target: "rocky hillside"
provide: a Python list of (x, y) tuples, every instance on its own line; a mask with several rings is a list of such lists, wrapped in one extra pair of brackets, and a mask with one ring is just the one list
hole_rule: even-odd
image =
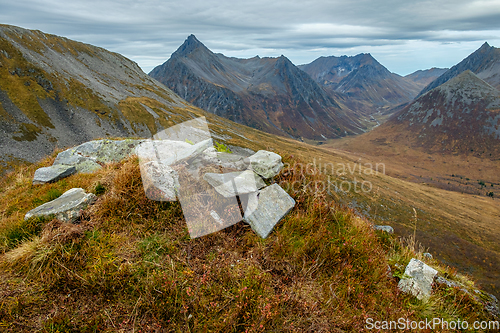
[(191, 118), (190, 112), (200, 113), (200, 110), (187, 103), (163, 85), (142, 72), (137, 64), (118, 54), (93, 46), (37, 31), (32, 31), (12, 26), (0, 25), (0, 170), (9, 167), (9, 163), (18, 160), (34, 162), (52, 152), (55, 147), (64, 147), (81, 143), (94, 138), (112, 136), (124, 137), (133, 136), (148, 137), (160, 130), (177, 122)]
[(337, 57), (333, 56), (325, 57), (320, 57), (309, 64), (298, 66), (304, 71), (310, 75), (313, 79), (328, 90), (344, 94), (346, 94), (348, 98), (372, 103), (376, 107), (401, 104), (410, 101), (415, 97), (419, 90), (418, 86), (413, 82), (393, 73), (388, 70), (369, 54), (361, 54), (351, 57), (345, 56)]
[(382, 141), (398, 141), (409, 144), (413, 147), (420, 147), (430, 151), (447, 153), (476, 155), (482, 157), (497, 158), (500, 146), (500, 92), (470, 71), (465, 71), (451, 80), (419, 97), (386, 123), (374, 131), (374, 137), (378, 133)]
[(443, 74), (449, 69), (447, 68), (435, 68), (435, 67), (430, 69), (424, 70), (418, 70), (412, 73), (405, 76), (405, 78), (410, 80), (416, 84), (417, 84), (420, 89), (422, 89)]
[(467, 70), (474, 72), (477, 76), (485, 81), (495, 88), (500, 89), (500, 49), (490, 46), (486, 41), (480, 48), (456, 65), (451, 68), (434, 81), (425, 87), (419, 94), (420, 96), (446, 82)]
[(362, 133), (362, 126), (351, 117), (349, 111), (344, 109), (331, 97), (326, 94), (310, 77), (295, 66), (284, 56), (276, 58), (261, 58), (257, 56), (249, 59), (231, 58), (212, 52), (191, 34), (166, 63), (155, 68), (149, 75), (167, 86), (189, 102), (212, 113), (246, 125), (272, 133), (298, 138), (302, 137), (313, 139), (335, 138), (349, 134)]

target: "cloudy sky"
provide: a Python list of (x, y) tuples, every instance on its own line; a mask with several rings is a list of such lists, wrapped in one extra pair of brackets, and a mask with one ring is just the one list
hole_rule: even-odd
[(138, 63), (145, 72), (166, 61), (189, 34), (194, 34), (212, 51), (235, 57), (270, 56), (286, 55), (295, 64), (308, 63), (320, 56), (370, 53), (391, 71), (404, 75), (419, 69), (435, 67), (449, 67), (460, 61), (487, 41), (493, 46), (500, 47), (500, 0), (432, 0), (428, 1), (414, 0), (303, 0), (299, 1), (271, 0), (198, 0), (172, 1), (150, 0), (90, 0), (84, 1), (62, 0), (0, 0), (0, 23), (35, 29), (99, 46), (122, 54)]

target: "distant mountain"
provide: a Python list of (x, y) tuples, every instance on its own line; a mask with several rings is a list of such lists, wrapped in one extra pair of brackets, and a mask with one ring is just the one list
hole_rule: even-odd
[(347, 95), (348, 98), (372, 103), (376, 107), (392, 105), (393, 106), (411, 101), (417, 94), (420, 90), (417, 84), (398, 75), (390, 72), (369, 54), (360, 54), (352, 57), (345, 56), (337, 57), (333, 56), (325, 57), (321, 57), (308, 64), (298, 66), (317, 82), (328, 90)]
[(276, 58), (261, 58), (257, 56), (249, 59), (232, 58), (213, 53), (192, 34), (171, 56), (169, 60), (154, 69), (149, 75), (164, 84), (189, 102), (212, 113), (246, 125), (272, 133), (290, 136), (317, 139), (333, 138), (362, 132), (362, 126), (330, 96), (307, 75), (296, 67), (284, 56)]
[(193, 118), (190, 112), (202, 112), (144, 73), (137, 64), (122, 56), (94, 46), (73, 41), (65, 38), (6, 25), (0, 25), (0, 173), (12, 160), (22, 160), (32, 162), (52, 153), (55, 147), (73, 146), (95, 138), (111, 136), (124, 137), (132, 136), (149, 137), (153, 134), (180, 121)]
[(472, 72), (468, 70), (421, 96), (404, 108), (401, 112), (373, 131), (365, 138), (383, 144), (398, 142), (416, 148), (421, 148), (429, 152), (434, 152), (460, 154), (468, 154), (490, 158), (497, 158), (500, 151), (500, 92)]
[(474, 72), (477, 76), (485, 81), (495, 88), (500, 89), (500, 49), (490, 46), (486, 41), (480, 48), (456, 65), (451, 68), (424, 88), (419, 94), (420, 96), (446, 82), (467, 70)]
[(413, 73), (410, 74), (405, 76), (405, 77), (413, 82), (417, 85), (422, 89), (440, 76), (445, 73), (448, 69), (449, 68), (435, 68), (435, 67), (430, 69), (424, 70), (418, 70)]

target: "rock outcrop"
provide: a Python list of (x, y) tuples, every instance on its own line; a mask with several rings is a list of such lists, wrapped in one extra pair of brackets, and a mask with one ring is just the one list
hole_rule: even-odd
[(132, 140), (130, 139), (118, 141), (105, 139), (103, 140), (96, 140), (84, 143), (76, 147), (64, 151), (58, 154), (53, 164), (54, 165), (67, 165), (74, 166), (79, 173), (91, 173), (100, 169), (102, 164), (120, 161), (135, 152), (135, 147), (144, 140)]

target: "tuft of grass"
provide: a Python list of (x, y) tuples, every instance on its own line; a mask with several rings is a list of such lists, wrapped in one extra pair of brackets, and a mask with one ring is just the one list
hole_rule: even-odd
[(215, 149), (219, 152), (232, 153), (232, 152), (229, 147), (228, 147), (224, 144), (223, 143), (215, 142)]

